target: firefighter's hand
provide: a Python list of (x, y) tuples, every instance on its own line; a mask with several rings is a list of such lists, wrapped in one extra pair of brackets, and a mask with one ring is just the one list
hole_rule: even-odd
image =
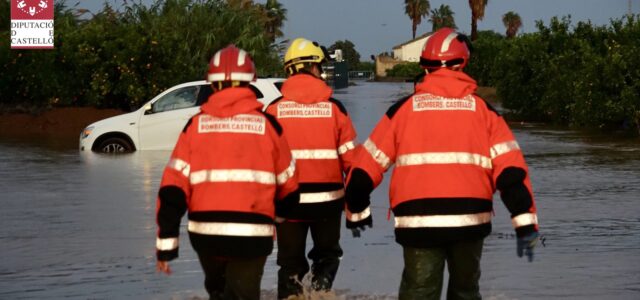
[(163, 261), (157, 260), (156, 268), (158, 272), (164, 273), (168, 275), (170, 275), (172, 272), (171, 267), (170, 269), (169, 261)]
[(352, 222), (348, 220), (347, 219), (346, 225), (348, 229), (350, 229), (354, 238), (358, 238), (361, 236), (361, 232), (365, 231), (367, 226), (371, 228), (372, 226), (372, 217), (370, 214), (368, 217), (363, 220), (356, 222)]
[(524, 253), (527, 257), (529, 262), (533, 262), (534, 253), (533, 251), (538, 242), (539, 238), (539, 232), (534, 232), (517, 238), (517, 253), (518, 257), (522, 257)]
[(358, 238), (361, 237), (361, 232), (365, 231), (366, 230), (366, 226), (359, 226), (361, 227), (352, 228), (350, 229), (354, 238)]

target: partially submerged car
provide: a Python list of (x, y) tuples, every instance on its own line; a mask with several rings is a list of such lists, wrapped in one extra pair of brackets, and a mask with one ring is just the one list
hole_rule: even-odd
[[(172, 150), (180, 133), (189, 119), (200, 111), (200, 105), (207, 101), (212, 92), (211, 86), (204, 80), (176, 85), (159, 94), (136, 111), (112, 117), (90, 124), (81, 132), (79, 147), (81, 151), (90, 151), (109, 153), (121, 153), (139, 150)], [(261, 103), (265, 106), (277, 98), (281, 96), (280, 89), (284, 79), (274, 78), (259, 78), (249, 85)]]

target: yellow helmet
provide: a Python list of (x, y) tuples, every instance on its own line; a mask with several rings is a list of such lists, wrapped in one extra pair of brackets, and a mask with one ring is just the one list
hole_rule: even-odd
[(287, 51), (284, 58), (284, 67), (288, 74), (294, 74), (312, 63), (316, 63), (319, 64), (325, 61), (326, 57), (323, 49), (319, 46), (317, 42), (313, 42), (303, 38), (297, 38), (292, 42)]

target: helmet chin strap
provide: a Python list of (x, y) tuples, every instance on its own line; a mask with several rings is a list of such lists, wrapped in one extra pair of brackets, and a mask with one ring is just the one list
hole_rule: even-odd
[(290, 73), (290, 75), (301, 74), (305, 74), (313, 76), (319, 79), (326, 80), (327, 74), (323, 69), (321, 65), (319, 64), (312, 64), (314, 65), (307, 66), (300, 68), (296, 68), (295, 72)]
[(320, 64), (315, 64), (316, 68), (313, 68), (317, 71), (312, 73), (316, 73), (318, 74), (313, 74), (320, 79), (325, 80), (328, 76), (328, 75), (324, 70)]
[(214, 89), (218, 91), (225, 89), (225, 88), (242, 86), (242, 83), (244, 82), (238, 81), (218, 81), (216, 82), (212, 82), (211, 84)]
[(426, 74), (428, 74), (444, 68), (454, 71), (461, 71), (463, 68), (458, 64), (459, 65), (449, 66), (445, 66), (433, 68), (426, 68), (424, 69)]

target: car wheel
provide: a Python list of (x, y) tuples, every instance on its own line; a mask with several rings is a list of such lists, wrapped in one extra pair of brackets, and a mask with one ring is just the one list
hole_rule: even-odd
[(127, 141), (121, 138), (115, 137), (111, 137), (113, 138), (108, 138), (101, 142), (97, 148), (96, 147), (97, 152), (106, 153), (128, 153), (133, 151), (133, 146)]

